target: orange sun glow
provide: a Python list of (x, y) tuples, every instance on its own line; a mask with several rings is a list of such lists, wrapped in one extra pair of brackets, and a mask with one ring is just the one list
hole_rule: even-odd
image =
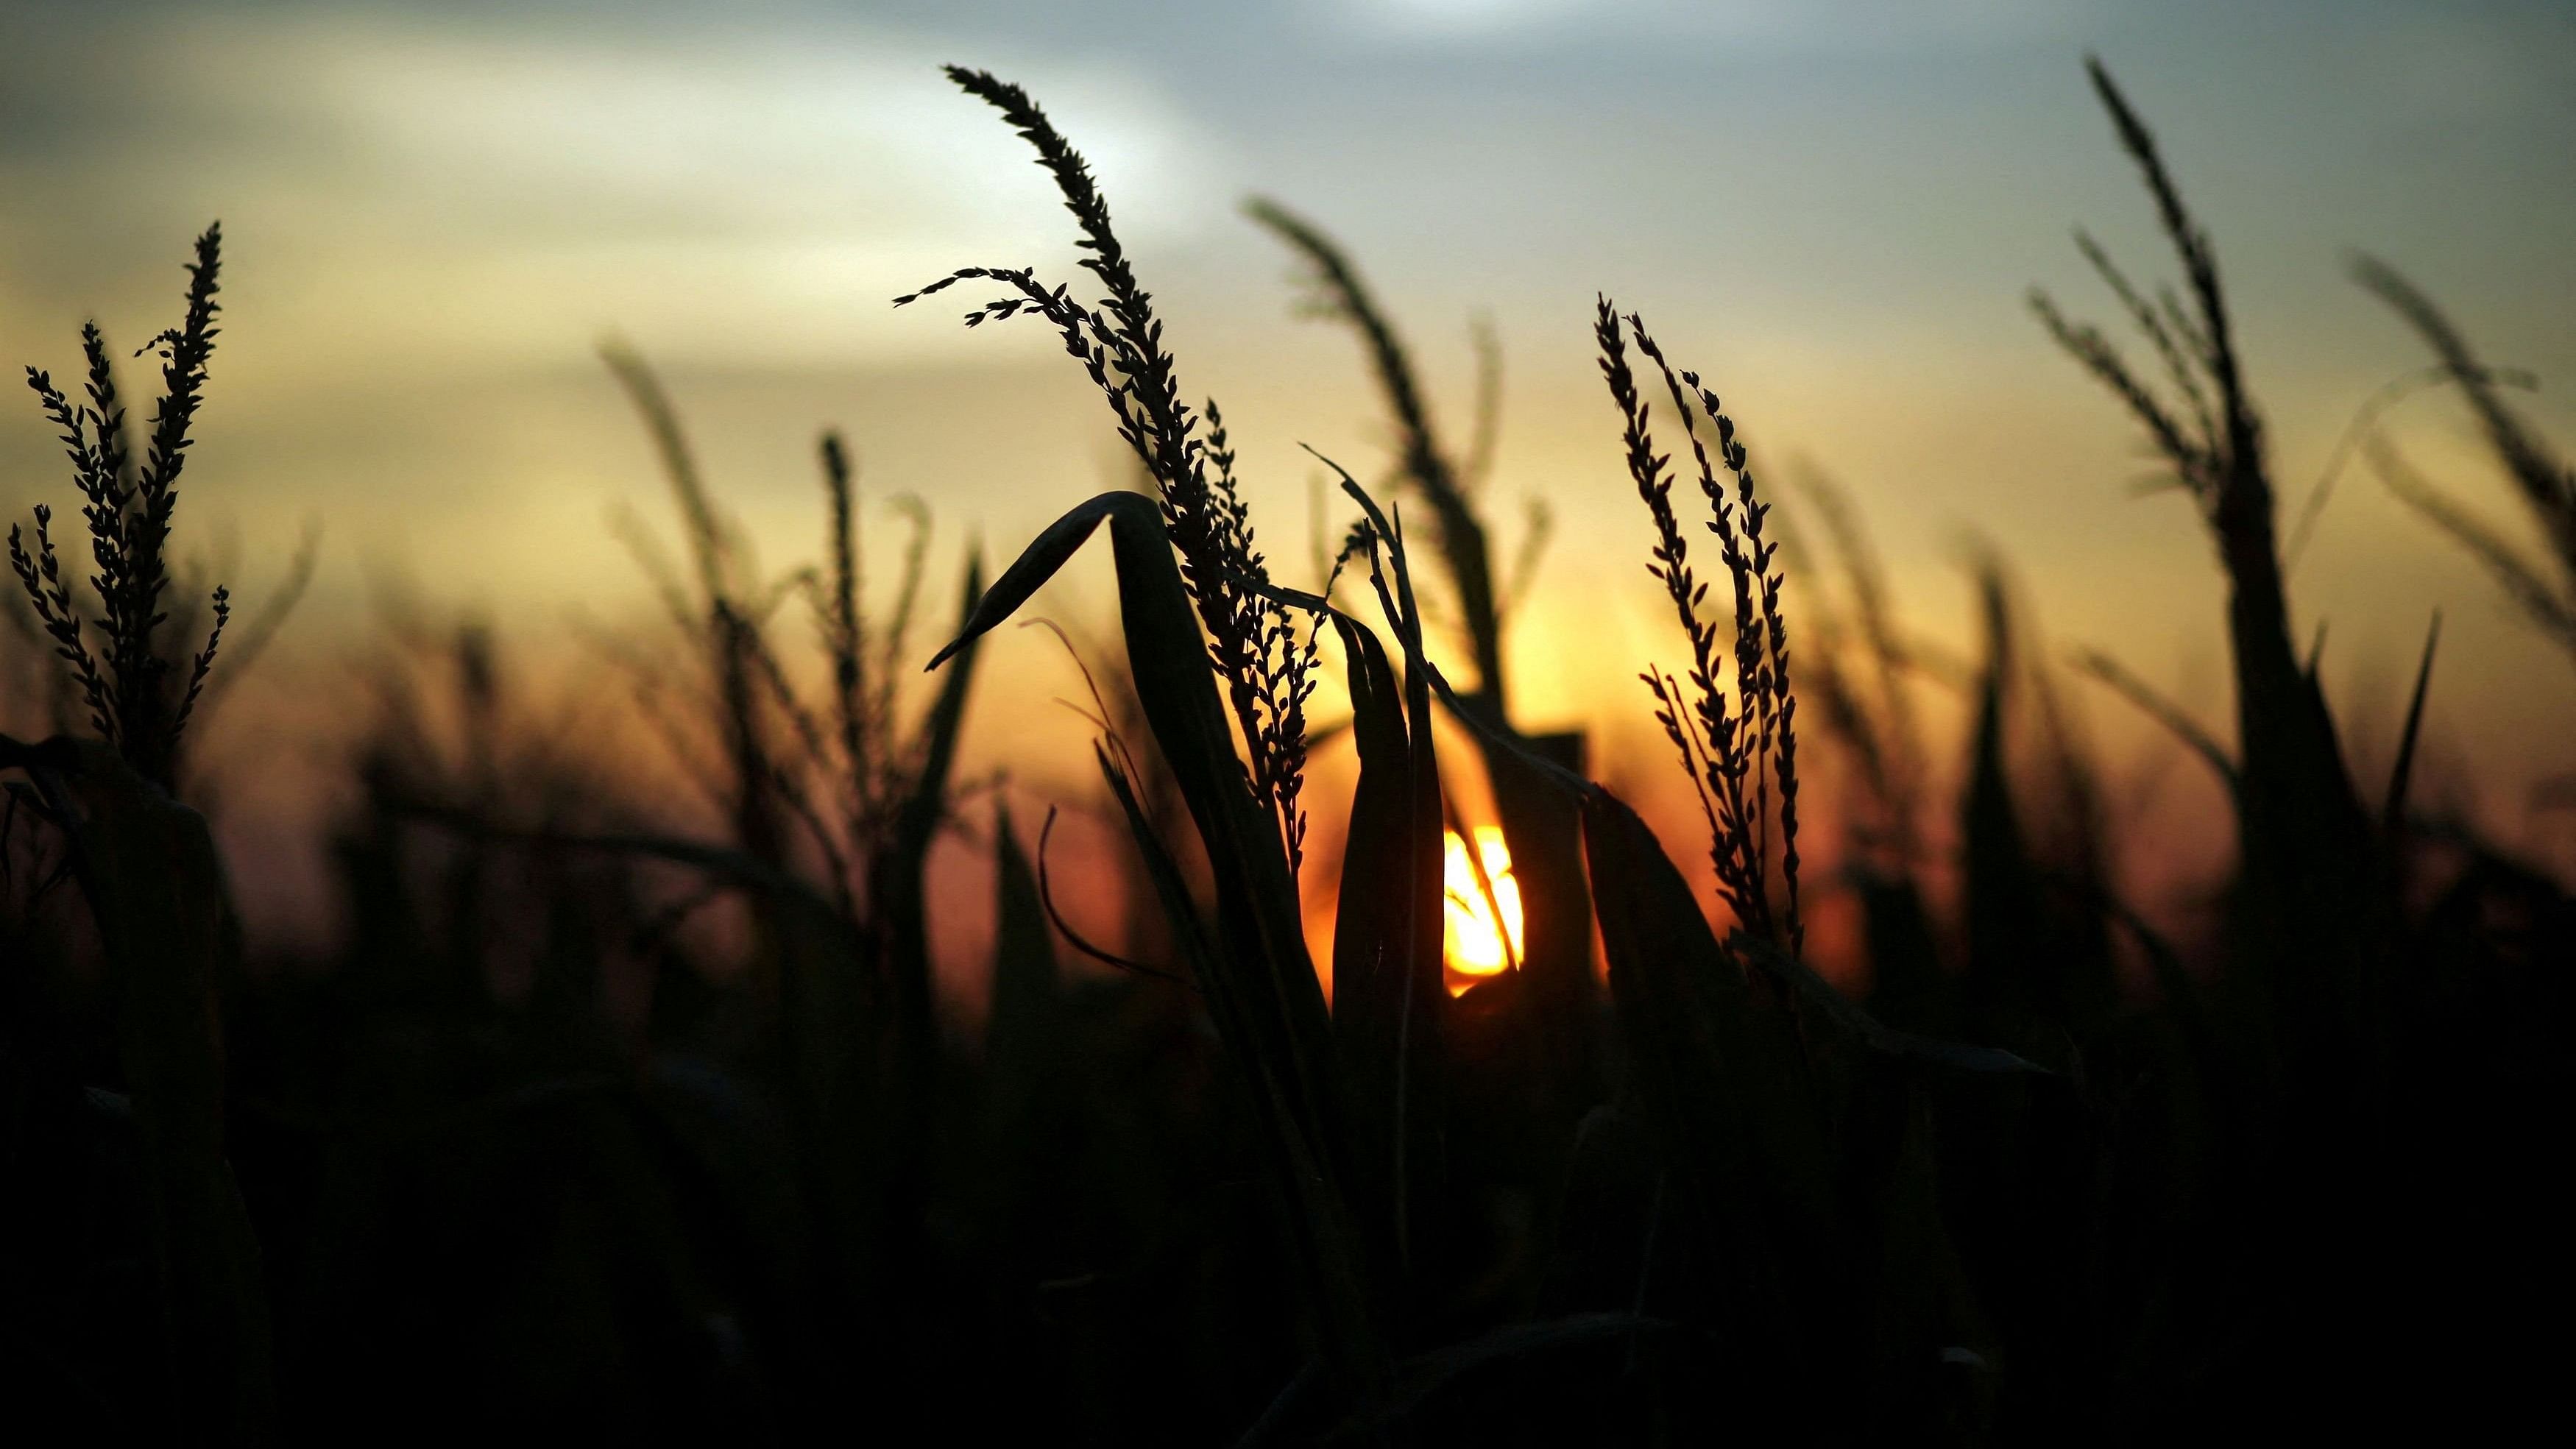
[[(1472, 862), (1464, 839), (1455, 831), (1445, 832), (1444, 853), (1445, 924), (1443, 953), (1452, 976), (1452, 994), (1462, 992), (1475, 980), (1517, 965), (1523, 942), (1523, 914), (1521, 897), (1502, 830), (1497, 826), (1476, 826), (1473, 831), (1477, 854)], [(1476, 864), (1482, 865), (1485, 881), (1478, 881)]]

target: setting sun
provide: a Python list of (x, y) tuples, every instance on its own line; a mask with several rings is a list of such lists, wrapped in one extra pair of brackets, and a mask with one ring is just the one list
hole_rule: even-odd
[[(1444, 833), (1444, 888), (1446, 897), (1444, 955), (1450, 971), (1463, 978), (1490, 976), (1518, 963), (1523, 941), (1522, 903), (1503, 832), (1498, 826), (1475, 826), (1476, 860), (1471, 862), (1464, 839), (1454, 831)], [(1462, 992), (1472, 981), (1453, 981), (1453, 992)], [(1480, 884), (1475, 866), (1481, 863), (1485, 878)]]

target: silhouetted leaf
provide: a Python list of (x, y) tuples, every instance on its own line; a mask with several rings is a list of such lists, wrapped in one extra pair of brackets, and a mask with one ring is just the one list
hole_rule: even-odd
[[(1306, 950), (1295, 885), (1277, 828), (1252, 794), (1208, 661), (1208, 651), (1153, 499), (1115, 491), (1080, 504), (1040, 534), (994, 585), (938, 660), (945, 660), (1011, 616), (1106, 520), (1110, 529), (1130, 671), (1148, 724), (1196, 825), (1210, 868), (1217, 905), (1216, 936), (1194, 952), (1193, 964), (1221, 1036), (1261, 1103), (1268, 1154), (1286, 1198), (1322, 1347), (1339, 1375), (1355, 1385), (1383, 1384), (1387, 1371), (1341, 1179), (1349, 1168), (1345, 1121), (1349, 1109), (1323, 995)], [(1104, 756), (1103, 765), (1143, 845), (1151, 837), (1123, 777)], [(1187, 900), (1166, 860), (1156, 876), (1169, 913)], [(1184, 914), (1175, 929), (1196, 929)]]

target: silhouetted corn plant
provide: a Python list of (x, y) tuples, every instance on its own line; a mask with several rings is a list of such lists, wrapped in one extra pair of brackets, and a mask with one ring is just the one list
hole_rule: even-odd
[[(1217, 912), (1213, 936), (1200, 929), (1167, 849), (1146, 830), (1137, 834), (1196, 981), (1253, 1097), (1285, 1225), (1290, 1226), (1316, 1351), (1339, 1389), (1363, 1405), (1381, 1405), (1391, 1391), (1386, 1304), (1368, 1280), (1391, 1269), (1403, 1234), (1399, 1188), (1409, 1167), (1354, 1161), (1349, 1122), (1355, 1107), (1335, 1058), (1334, 1029), (1304, 943), (1294, 873), (1304, 827), (1297, 805), (1315, 641), (1295, 639), (1287, 606), (1274, 599), (1214, 410), (1206, 436), (1186, 405), (1149, 296), (1136, 281), (1087, 166), (1022, 90), (983, 73), (950, 67), (950, 79), (995, 109), (1034, 146), (1077, 219), (1085, 262), (1107, 294), (1094, 308), (1014, 267), (967, 268), (897, 300), (898, 307), (970, 279), (1000, 282), (1008, 293), (966, 315), (969, 326), (1030, 312), (1053, 324), (1109, 402), (1119, 432), (1154, 478), (1157, 497), (1108, 492), (1066, 514), (1004, 572), (934, 668), (1016, 611), (1104, 520), (1112, 532), (1129, 666), (1148, 722), (1189, 808), (1211, 868)], [(1435, 803), (1429, 844), (1409, 854), (1431, 869), (1410, 891), (1412, 929), (1391, 935), (1383, 964), (1400, 1022), (1427, 978), (1438, 991), (1438, 842)], [(1349, 1194), (1363, 1177), (1398, 1195), (1364, 1223)], [(1101, 764), (1133, 825), (1142, 821), (1131, 784), (1106, 752)], [(1389, 1110), (1403, 1119), (1402, 1086)]]
[[(1104, 747), (1100, 761), (1170, 915), (1186, 961), (1254, 1105), (1318, 1368), (1293, 1380), (1263, 1423), (1330, 1423), (1336, 1413), (1383, 1426), (1441, 1381), (1479, 1362), (1610, 1332), (1602, 1320), (1523, 1325), (1422, 1354), (1436, 1274), (1422, 1229), (1442, 1189), (1442, 805), (1429, 716), (1436, 685), (1401, 529), (1344, 474), (1344, 489), (1368, 516), (1349, 549), (1367, 555), (1372, 589), (1402, 648), (1403, 671), (1371, 630), (1324, 599), (1273, 584), (1257, 552), (1221, 431), (1198, 437), (1148, 297), (1136, 283), (1085, 165), (1021, 90), (981, 73), (951, 69), (952, 80), (997, 108), (1035, 146), (1081, 225), (1085, 262), (1109, 294), (1095, 310), (1017, 268), (967, 268), (897, 302), (901, 305), (969, 279), (1001, 282), (1009, 294), (968, 314), (969, 325), (1032, 312), (1053, 323), (1109, 401), (1119, 430), (1155, 478), (1157, 499), (1109, 492), (1075, 509), (1041, 535), (997, 581), (963, 635), (933, 665), (1012, 614), (1105, 521), (1111, 531), (1129, 665), (1146, 719), (1187, 805), (1211, 868), (1217, 919), (1200, 925), (1170, 849), (1147, 827), (1123, 758)], [(1335, 1001), (1329, 1014), (1302, 937), (1294, 872), (1303, 825), (1293, 814), (1316, 643), (1293, 634), (1292, 610), (1330, 619), (1346, 651), (1361, 765), (1335, 940)]]
[[(1512, 578), (1497, 576), (1491, 532), (1479, 511), (1479, 490), (1490, 464), (1497, 419), (1498, 364), (1488, 339), (1469, 453), (1458, 459), (1441, 439), (1407, 350), (1355, 263), (1317, 226), (1269, 200), (1254, 200), (1246, 209), (1314, 268), (1313, 312), (1350, 326), (1360, 339), (1400, 440), (1399, 482), (1430, 507), (1434, 542), (1476, 667), (1476, 689), (1462, 701), (1540, 754), (1571, 770), (1584, 769), (1582, 735), (1523, 731), (1512, 719), (1504, 637), (1512, 606), (1523, 594), (1548, 534), (1548, 514), (1534, 502)], [(1563, 1099), (1559, 1111), (1596, 1094), (1592, 1023), (1596, 1012), (1589, 889), (1582, 871), (1579, 820), (1559, 789), (1522, 766), (1519, 751), (1485, 746), (1477, 737), (1522, 904), (1523, 938), (1509, 954), (1514, 971), (1471, 988), (1481, 992), (1513, 991), (1515, 1009), (1493, 1014), (1514, 1073), (1545, 1079), (1532, 1084)], [(1482, 876), (1481, 855), (1468, 851), (1470, 866)]]
[[(1719, 893), (1741, 929), (1774, 942), (1794, 958), (1804, 955), (1804, 931), (1799, 912), (1795, 698), (1789, 682), (1787, 632), (1780, 606), (1781, 575), (1773, 568), (1778, 545), (1764, 537), (1768, 504), (1758, 500), (1744, 447), (1716, 395), (1692, 372), (1675, 373), (1637, 315), (1621, 317), (1606, 297), (1598, 302), (1595, 329), (1602, 372), (1622, 416), (1627, 467), (1657, 531), (1649, 571), (1663, 583), (1689, 644), (1688, 691), (1669, 675), (1652, 670), (1641, 676), (1658, 705), (1656, 717), (1678, 752), (1708, 826)], [(1689, 562), (1687, 539), (1671, 504), (1667, 457), (1655, 452), (1647, 412), (1626, 356), (1627, 333), (1660, 373), (1690, 441), (1699, 485), (1733, 590), (1731, 629), (1701, 613), (1707, 591)], [(1775, 906), (1771, 871), (1774, 819), (1778, 829), (1781, 899)], [(1694, 403), (1715, 430), (1715, 460), (1697, 432)], [(1732, 667), (1735, 690), (1732, 702), (1720, 684)], [(1732, 481), (1732, 494), (1718, 476), (1721, 467)]]
[[(218, 585), (212, 594), (213, 623), (200, 650), (175, 659), (166, 653), (158, 632), (167, 618), (168, 546), (181, 477), (217, 334), (220, 226), (210, 226), (197, 240), (182, 324), (158, 335), (148, 347), (162, 359), (163, 385), (142, 456), (135, 455), (107, 344), (95, 322), (84, 326), (85, 399), (75, 404), (44, 370), (30, 366), (26, 375), (71, 462), (94, 567), (82, 592), (66, 574), (50, 532), (52, 509), (37, 505), (32, 550), (13, 523), (9, 543), (10, 560), (32, 608), (90, 711), (90, 724), (141, 776), (166, 789), (173, 783), (181, 735), (200, 697), (230, 612), (228, 590)], [(91, 628), (101, 637), (95, 654), (87, 639)]]
[(1305, 820), (1297, 805), (1304, 770), (1304, 705), (1312, 690), (1313, 644), (1296, 642), (1287, 611), (1258, 591), (1269, 577), (1233, 473), (1234, 460), (1219, 413), (1209, 403), (1206, 432), (1181, 396), (1174, 360), (1163, 347), (1161, 327), (1110, 226), (1107, 209), (1085, 164), (1020, 88), (959, 66), (948, 68), (952, 80), (995, 107), (1036, 148), (1079, 223), (1084, 268), (1096, 274), (1106, 294), (1095, 307), (1076, 303), (1063, 285), (1049, 290), (1024, 268), (964, 268), (894, 302), (899, 307), (972, 279), (1002, 283), (1008, 293), (966, 314), (967, 326), (1033, 313), (1052, 324), (1111, 404), (1119, 432), (1155, 481), (1160, 510), (1245, 747), (1244, 766), (1254, 795), (1273, 819), (1292, 862), (1301, 854)]
[[(1665, 587), (1692, 651), (1690, 688), (1656, 670), (1645, 677), (1705, 810), (1721, 899), (1737, 921), (1721, 943), (1685, 881), (1637, 814), (1607, 790), (1532, 755), (1524, 763), (1578, 801), (1618, 1025), (1624, 1095), (1649, 1128), (1642, 1174), (1614, 1108), (1579, 1136), (1563, 1234), (1618, 1220), (1651, 1224), (1625, 1307), (1689, 1331), (1658, 1350), (1656, 1412), (1668, 1434), (1725, 1424), (1763, 1436), (1833, 1441), (1951, 1414), (1972, 1396), (1939, 1368), (1946, 1354), (1975, 1358), (1984, 1334), (1941, 1215), (1933, 1173), (1928, 1072), (2019, 1079), (2031, 1070), (2018, 1057), (1895, 1032), (1843, 998), (1805, 966), (1797, 888), (1795, 714), (1776, 554), (1734, 425), (1696, 376), (1671, 370), (1643, 326), (1602, 300), (1595, 323), (1603, 371), (1621, 420), (1625, 460), (1656, 531), (1649, 569)], [(1699, 484), (1736, 597), (1732, 617), (1710, 622), (1671, 495), (1670, 459), (1657, 451), (1627, 352), (1630, 333), (1662, 375), (1692, 439)], [(1579, 1242), (1561, 1239), (1557, 1292), (1600, 1293)], [(1717, 432), (1713, 455), (1693, 426), (1702, 412)], [(1644, 1320), (1628, 1319), (1633, 1377)], [(1635, 1210), (1615, 1204), (1661, 1178)], [(1492, 724), (1464, 715), (1493, 740), (1515, 749)]]
[[(1152, 482), (1069, 511), (982, 597), (971, 565), (937, 697), (911, 709), (896, 686), (925, 547), (913, 534), (891, 614), (869, 609), (855, 472), (835, 439), (821, 447), (828, 535), (815, 568), (768, 577), (697, 474), (671, 405), (639, 363), (619, 363), (673, 476), (683, 548), (628, 539), (680, 630), (619, 656), (724, 824), (704, 844), (632, 828), (669, 813), (670, 771), (594, 758), (530, 717), (489, 629), (414, 630), (436, 669), (389, 683), (339, 847), (331, 970), (271, 943), (215, 1036), (208, 983), (232, 976), (239, 947), (206, 828), (100, 741), (0, 742), (0, 888), (44, 907), (43, 934), (0, 922), (0, 1334), (9, 1426), (24, 1382), (78, 1403), (92, 1437), (255, 1438), (266, 1428), (260, 1282), (277, 1284), (297, 1436), (336, 1440), (396, 1402), (419, 1420), (636, 1439), (806, 1438), (935, 1413), (971, 1432), (1200, 1440), (1252, 1420), (1246, 1442), (2157, 1442), (2257, 1401), (2315, 1419), (2429, 1402), (2449, 1426), (2544, 1392), (2570, 1249), (2547, 1142), (2567, 1116), (2576, 903), (2475, 836), (2406, 805), (2434, 651), (2424, 652), (2385, 800), (2350, 842), (2298, 810), (2340, 775), (2310, 660), (2290, 660), (2258, 435), (2228, 352), (2214, 266), (2133, 115), (2096, 77), (2184, 256), (2186, 291), (2146, 300), (2090, 248), (2169, 374), (2151, 392), (2098, 336), (2055, 318), (2058, 332), (2138, 410), (2208, 514), (2235, 589), (2240, 711), (2298, 705), (2229, 749), (2114, 664), (2096, 670), (2196, 741), (2245, 812), (2232, 948), (2209, 974), (2109, 893), (2086, 779), (1998, 564), (1978, 563), (1983, 651), (1955, 662), (1904, 638), (1853, 525), (1825, 516), (1851, 572), (1849, 621), (1830, 619), (1716, 396), (1603, 299), (1593, 333), (1687, 667), (1647, 677), (1711, 839), (1713, 903), (1626, 803), (1508, 725), (1496, 667), (1461, 696), (1435, 665), (1403, 517), (1342, 476), (1361, 521), (1315, 594), (1269, 577), (1216, 419), (1181, 407), (1176, 363), (1080, 159), (1016, 87), (954, 72), (1030, 138), (1075, 212), (1105, 301), (1087, 307), (1011, 268), (964, 272), (1008, 289), (974, 321), (1033, 311), (1057, 323)], [(1102, 704), (1097, 762), (1164, 918), (1162, 937), (1120, 978), (1057, 969), (1042, 830), (1034, 870), (1004, 808), (992, 820), (993, 997), (981, 1054), (943, 1051), (927, 962), (926, 854), (953, 817), (970, 654), (1106, 521), (1139, 722)], [(1445, 799), (1429, 724), (1438, 699), (1496, 765), (1577, 822), (1610, 980), (1603, 1072), (1550, 1100), (1519, 1046), (1590, 1024), (1514, 1016), (1517, 984), (1448, 997), (1439, 963)], [(1927, 972), (1925, 1012), (1886, 1020), (1845, 1000), (1800, 958), (1816, 900), (1805, 724), (1860, 756), (1878, 871), (1930, 870), (1913, 822), (1928, 785), (1896, 675), (1915, 668), (1966, 697), (1952, 973)], [(1327, 623), (1343, 651), (1359, 771), (1343, 858), (1329, 1011), (1301, 930), (1304, 710)], [(1384, 314), (1320, 233), (1276, 218), (1362, 332), (1407, 441), (1402, 487), (1451, 550), (1439, 494), (1483, 470), (1442, 450)], [(106, 619), (37, 538), (21, 631), (74, 714), (95, 704), (37, 607), (71, 608), (102, 700), (118, 685)], [(33, 991), (55, 954), (97, 959), (118, 1027), (93, 1076)], [(2110, 929), (2153, 974), (2156, 991), (2107, 1001)], [(225, 1159), (236, 1152), (276, 1254), (255, 1261)], [(680, 924), (722, 896), (747, 902), (751, 941)], [(1189, 825), (1151, 806), (1150, 733)], [(1345, 565), (1378, 606), (1372, 622), (1332, 600)], [(113, 408), (61, 402), (94, 452)], [(616, 1010), (632, 971), (651, 971), (649, 1020)], [(2017, 1055), (1892, 1028), (1941, 1021)], [(802, 598), (820, 649), (780, 643)], [(2418, 321), (2459, 378), (2476, 362)]]
[(204, 817), (170, 799), (181, 737), (209, 674), (229, 607), (222, 587), (212, 594), (213, 621), (201, 650), (175, 659), (162, 652), (172, 518), (214, 340), (220, 233), (212, 226), (197, 241), (183, 323), (156, 338), (165, 383), (141, 458), (133, 452), (106, 342), (95, 323), (83, 328), (87, 398), (76, 405), (38, 368), (27, 375), (70, 458), (95, 571), (76, 589), (50, 535), (51, 510), (37, 507), (32, 549), (13, 525), (9, 556), (35, 616), (87, 708), (96, 740), (57, 737), (33, 748), (0, 735), (0, 769), (25, 771), (33, 789), (8, 792), (13, 819), (22, 803), (64, 837), (63, 865), (80, 887), (104, 962), (115, 1027), (117, 1077), (130, 1102), (141, 1155), (140, 1214), (156, 1319), (141, 1337), (142, 1361), (118, 1366), (137, 1431), (229, 1443), (263, 1442), (275, 1429), (267, 1298), (256, 1241), (226, 1158), (223, 1070), (215, 997), (218, 982), (237, 976), (240, 937), (223, 870)]

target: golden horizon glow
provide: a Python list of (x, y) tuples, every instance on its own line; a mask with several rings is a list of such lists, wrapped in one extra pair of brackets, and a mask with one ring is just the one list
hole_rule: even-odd
[[(1521, 897), (1502, 830), (1497, 826), (1474, 826), (1475, 858), (1470, 860), (1465, 840), (1455, 831), (1444, 832), (1444, 880), (1445, 902), (1444, 957), (1453, 977), (1452, 994), (1462, 992), (1477, 979), (1517, 966), (1522, 949), (1524, 921)], [(1476, 865), (1482, 865), (1485, 881), (1478, 881)]]

